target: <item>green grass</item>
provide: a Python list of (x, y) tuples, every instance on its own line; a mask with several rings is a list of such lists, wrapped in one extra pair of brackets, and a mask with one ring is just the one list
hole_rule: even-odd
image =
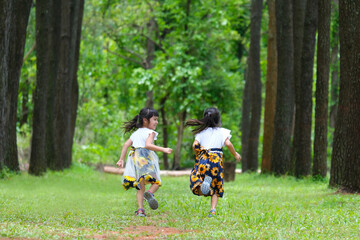
[(156, 194), (160, 208), (154, 212), (145, 205), (147, 218), (140, 218), (133, 216), (137, 206), (135, 198), (135, 190), (124, 191), (120, 186), (121, 176), (98, 173), (85, 166), (76, 165), (63, 172), (50, 172), (42, 177), (34, 177), (27, 174), (13, 175), (0, 181), (0, 238), (63, 239), (95, 238), (99, 236), (116, 239), (129, 239), (153, 236), (151, 232), (130, 232), (126, 228), (130, 226), (149, 226), (175, 228), (182, 232), (165, 236), (170, 239), (360, 239), (360, 196), (336, 194), (334, 189), (328, 189), (328, 182), (315, 182), (310, 179), (298, 180), (291, 177), (278, 177), (254, 174), (237, 175), (235, 182), (225, 183), (225, 197), (219, 200), (217, 218), (211, 219), (205, 218), (209, 210), (210, 199), (193, 195), (190, 191), (188, 177), (162, 177), (163, 185)]

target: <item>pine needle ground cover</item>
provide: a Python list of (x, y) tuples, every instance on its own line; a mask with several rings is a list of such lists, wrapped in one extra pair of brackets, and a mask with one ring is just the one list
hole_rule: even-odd
[(261, 239), (360, 239), (360, 195), (337, 194), (334, 189), (329, 189), (327, 182), (317, 182), (310, 179), (297, 180), (291, 177), (277, 177), (254, 174), (237, 174), (235, 182), (226, 182), (224, 198), (219, 200), (216, 218), (206, 218), (211, 199), (193, 195), (189, 189), (189, 177), (162, 177), (163, 185), (156, 194), (159, 204), (159, 210), (153, 211), (145, 204), (146, 218), (135, 217), (134, 212), (137, 208), (135, 197), (135, 190), (124, 191), (121, 186), (121, 176), (96, 172), (86, 166), (74, 165), (71, 169), (61, 172), (50, 172), (42, 177), (34, 177), (26, 174), (12, 175), (0, 181), (0, 238), (45, 239), (95, 239), (99, 238), (118, 239)]

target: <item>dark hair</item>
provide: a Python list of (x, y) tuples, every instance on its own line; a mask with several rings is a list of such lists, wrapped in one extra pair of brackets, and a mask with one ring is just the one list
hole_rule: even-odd
[(127, 122), (124, 122), (123, 126), (124, 130), (124, 133), (131, 132), (143, 126), (143, 119), (145, 118), (149, 121), (151, 117), (156, 116), (158, 117), (159, 115), (157, 111), (151, 108), (144, 108), (142, 109), (141, 109), (138, 115), (137, 115), (131, 120)]
[(197, 127), (191, 131), (195, 134), (199, 133), (209, 127), (220, 127), (221, 125), (221, 118), (219, 110), (216, 108), (208, 108), (206, 109), (205, 109), (203, 114), (203, 118), (199, 120), (195, 119), (191, 119), (187, 121), (185, 125), (186, 127), (191, 126), (195, 126)]

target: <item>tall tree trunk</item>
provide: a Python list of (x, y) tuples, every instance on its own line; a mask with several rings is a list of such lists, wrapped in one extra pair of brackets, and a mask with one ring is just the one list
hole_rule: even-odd
[(56, 125), (55, 124), (55, 97), (58, 93), (56, 87), (57, 83), (56, 82), (58, 73), (59, 63), (60, 40), (61, 24), (61, 0), (51, 0), (51, 4), (48, 9), (51, 13), (49, 16), (50, 27), (49, 38), (49, 44), (45, 47), (48, 47), (47, 51), (49, 51), (49, 76), (47, 79), (48, 83), (48, 87), (46, 107), (46, 147), (45, 145), (47, 167), (51, 169), (55, 169), (56, 155), (57, 154), (56, 149), (55, 133), (54, 129)]
[(61, 0), (61, 18), (60, 39), (59, 64), (55, 87), (57, 93), (55, 96), (54, 105), (55, 109), (54, 114), (54, 128), (55, 154), (54, 165), (50, 166), (51, 169), (56, 170), (62, 170), (70, 166), (69, 162), (71, 162), (71, 147), (69, 141), (71, 132), (70, 131), (71, 109), (70, 110), (71, 102), (72, 83), (70, 75), (70, 53), (71, 55), (70, 46), (71, 37), (70, 26), (70, 18), (71, 0)]
[(12, 2), (8, 1), (0, 1), (0, 12), (1, 10), (0, 19), (0, 171), (4, 168), (4, 160), (6, 156), (6, 150), (8, 143), (8, 137), (6, 133), (6, 128), (8, 124), (7, 120), (8, 110), (8, 101), (6, 93), (7, 93), (9, 73), (9, 66), (8, 61), (9, 55), (10, 35), (10, 31), (8, 22), (10, 21), (10, 16), (6, 13), (11, 13)]
[(258, 156), (259, 134), (260, 128), (261, 106), (261, 83), (260, 60), (260, 39), (262, 11), (262, 0), (252, 0), (251, 9), (250, 40), (249, 63), (249, 79), (251, 86), (251, 96), (252, 100), (251, 111), (251, 120), (249, 137), (248, 142), (249, 142), (248, 149), (248, 155), (247, 159), (248, 163), (248, 170), (255, 171), (258, 169)]
[(304, 36), (304, 22), (305, 18), (306, 4), (307, 0), (293, 0), (293, 8), (294, 10), (293, 15), (294, 33), (293, 38), (294, 36), (294, 78), (295, 104), (293, 134), (293, 143), (291, 149), (290, 174), (294, 174), (295, 170), (295, 166), (298, 149), (299, 140), (300, 132), (299, 134), (300, 126), (299, 128), (300, 122), (300, 115), (299, 111), (301, 103), (301, 61), (303, 44)]
[(70, 149), (70, 155), (72, 152), (72, 147), (74, 138), (76, 121), (77, 112), (79, 96), (79, 86), (77, 78), (77, 73), (79, 62), (80, 47), (81, 37), (81, 32), (82, 22), (84, 10), (84, 0), (80, 0), (78, 1), (73, 1), (73, 4), (71, 12), (71, 17), (72, 21), (71, 26), (71, 50), (72, 54), (70, 67), (71, 67), (70, 77), (72, 78), (72, 82), (71, 105), (71, 111), (70, 140), (69, 138), (71, 148)]
[[(160, 104), (161, 107), (160, 108), (162, 122), (163, 136), (163, 147), (167, 148), (168, 146), (168, 133), (167, 129), (168, 125), (167, 120), (165, 108), (165, 103), (167, 99), (168, 95), (167, 95), (161, 99)], [(169, 169), (168, 154), (164, 153), (163, 154), (163, 161), (164, 167), (167, 171)]]
[(1, 1), (0, 6), (0, 64), (0, 129), (0, 170), (4, 166), (14, 171), (19, 171), (19, 165), (17, 147), (16, 129), (17, 117), (17, 103), (20, 74), (23, 61), (27, 25), (32, 4), (32, 0), (20, 0), (18, 1)]
[(360, 118), (360, 59), (360, 5), (360, 1), (355, 1), (339, 0), (339, 9), (340, 53), (340, 91), (339, 98), (338, 115), (336, 123), (334, 138), (334, 143), (331, 167), (330, 186), (339, 186), (342, 190), (350, 192), (360, 192), (360, 123), (359, 125)]
[(47, 167), (46, 154), (46, 146), (47, 138), (46, 131), (47, 117), (48, 81), (50, 74), (50, 51), (47, 51), (50, 49), (50, 30), (51, 28), (49, 19), (51, 12), (49, 11), (54, 1), (46, 0), (38, 0), (36, 6), (36, 40), (37, 44), (36, 55), (37, 66), (36, 87), (33, 96), (34, 101), (33, 120), (33, 130), (31, 142), (31, 148), (29, 169), (29, 173), (35, 175), (41, 175), (45, 172)]
[(242, 113), (241, 131), (242, 133), (241, 141), (242, 149), (242, 172), (246, 172), (248, 169), (248, 159), (247, 159), (249, 132), (250, 127), (250, 123), (251, 95), (251, 89), (250, 82), (248, 76), (248, 71), (246, 70), (244, 74), (245, 80), (245, 86), (243, 92)]
[(293, 85), (294, 81), (294, 58), (293, 56), (294, 52), (293, 35), (292, 2), (285, 0), (276, 0), (276, 39), (278, 54), (278, 68), (277, 85), (276, 108), (274, 123), (274, 131), (271, 160), (271, 170), (276, 174), (284, 174), (289, 171), (290, 161), (291, 128), (294, 108), (294, 89)]
[(314, 58), (315, 50), (316, 36), (318, 13), (318, 0), (308, 0), (307, 2), (304, 26), (304, 35), (302, 48), (301, 65), (300, 98), (301, 96), (300, 108), (296, 112), (299, 116), (300, 121), (298, 127), (299, 141), (297, 146), (295, 175), (298, 177), (302, 176), (306, 176), (310, 174), (311, 166), (312, 149), (311, 146), (311, 135), (312, 113), (312, 97), (313, 75)]
[(277, 60), (276, 37), (276, 31), (275, 0), (269, 0), (268, 3), (269, 20), (268, 29), (268, 36), (267, 59), (267, 65), (266, 88), (265, 108), (264, 121), (263, 150), (262, 160), (261, 167), (261, 172), (266, 173), (271, 171), (271, 159), (272, 143), (274, 131), (274, 121), (276, 98), (277, 76)]
[(328, 100), (329, 78), (330, 47), (330, 28), (331, 4), (329, 0), (319, 0), (318, 12), (318, 34), (317, 57), (317, 69), (316, 92), (315, 122), (314, 156), (313, 171), (313, 176), (320, 176), (324, 178), (327, 172), (327, 168), (326, 164), (327, 160), (327, 143), (328, 109)]
[(61, 17), (60, 40), (59, 64), (55, 86), (57, 93), (54, 100), (55, 111), (54, 114), (54, 127), (55, 155), (56, 153), (54, 164), (50, 168), (57, 170), (61, 170), (70, 167), (72, 160), (72, 146), (76, 115), (76, 109), (78, 97), (78, 87), (76, 75), (77, 71), (79, 50), (82, 13), (84, 1), (66, 0), (61, 0)]
[[(35, 100), (34, 113), (37, 112), (46, 116), (41, 115), (41, 121), (35, 121), (36, 114), (34, 114), (32, 155), (34, 151), (34, 156), (30, 162), (31, 173), (38, 175), (45, 171), (47, 167), (54, 170), (61, 170), (70, 166), (72, 161), (72, 148), (75, 125), (78, 96), (77, 70), (78, 66), (81, 28), (84, 1), (67, 0), (59, 1), (61, 0), (43, 1), (39, 0), (37, 4), (44, 7), (37, 11), (37, 29), (45, 28), (44, 32), (38, 31), (37, 38), (38, 43), (44, 40), (43, 44), (38, 44), (38, 69), (36, 94), (42, 96), (40, 101)], [(40, 156), (45, 156), (45, 160), (38, 161)], [(39, 82), (43, 81), (43, 88)], [(45, 165), (39, 168), (38, 164)], [(43, 122), (45, 117), (45, 125)]]
[(9, 67), (8, 63), (10, 38), (9, 27), (7, 23), (10, 18), (9, 14), (5, 14), (11, 12), (12, 2), (8, 1), (0, 1), (0, 12), (1, 10), (0, 19), (0, 170), (4, 169), (4, 163), (6, 148), (8, 141), (8, 137), (6, 133), (8, 111), (7, 110), (8, 107), (7, 90), (9, 74)]
[(184, 128), (186, 116), (186, 111), (183, 111), (178, 114), (179, 118), (179, 123), (177, 126), (177, 140), (174, 157), (173, 165), (173, 169), (175, 170), (179, 170), (180, 168), (181, 149), (181, 148), (183, 137)]
[(332, 68), (331, 75), (331, 79), (330, 102), (330, 114), (329, 118), (330, 122), (330, 127), (334, 129), (337, 116), (338, 95), (339, 83), (339, 43), (338, 14), (339, 9), (338, 8), (338, 1), (333, 0), (332, 3), (332, 14), (335, 19), (334, 19), (331, 30), (332, 39), (331, 44), (331, 70)]

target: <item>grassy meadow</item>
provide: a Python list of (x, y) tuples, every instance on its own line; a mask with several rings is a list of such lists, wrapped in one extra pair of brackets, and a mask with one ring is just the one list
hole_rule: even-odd
[(237, 174), (235, 182), (226, 182), (224, 198), (219, 200), (217, 218), (207, 218), (210, 202), (210, 198), (198, 197), (190, 193), (188, 177), (162, 177), (163, 185), (156, 194), (159, 204), (159, 210), (153, 211), (145, 204), (146, 218), (136, 217), (134, 212), (137, 208), (135, 197), (135, 190), (124, 191), (120, 185), (121, 176), (97, 172), (86, 166), (75, 164), (71, 169), (61, 172), (48, 172), (44, 177), (34, 177), (27, 174), (12, 175), (0, 180), (0, 238), (35, 239), (98, 239), (102, 238), (113, 239), (360, 239), (360, 195), (352, 195), (336, 194), (334, 189), (329, 189), (327, 181), (320, 182), (309, 179), (297, 180), (291, 177), (277, 177), (255, 174)]

